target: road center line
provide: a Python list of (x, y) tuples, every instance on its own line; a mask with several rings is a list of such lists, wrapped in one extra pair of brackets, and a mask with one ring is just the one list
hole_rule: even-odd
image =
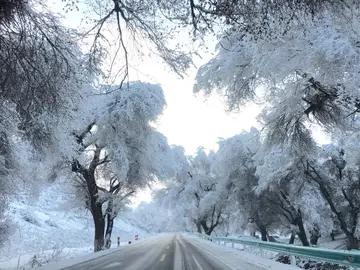
[(180, 248), (179, 243), (177, 240), (175, 243), (175, 247), (174, 264), (174, 270), (182, 270), (183, 268), (183, 259), (185, 258), (182, 258), (181, 250)]
[(160, 262), (164, 261), (166, 257), (166, 254), (163, 254), (160, 259)]
[(192, 256), (194, 260), (194, 261), (197, 266), (199, 270), (203, 270), (203, 269), (199, 263), (196, 259), (195, 256)]
[(115, 263), (111, 263), (105, 266), (104, 268), (111, 268), (122, 265), (122, 262), (113, 262)]

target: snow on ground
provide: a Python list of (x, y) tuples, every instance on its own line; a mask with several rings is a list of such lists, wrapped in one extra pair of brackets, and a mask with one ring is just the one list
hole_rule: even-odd
[[(347, 267), (329, 263), (324, 262), (316, 261), (309, 259), (296, 257), (297, 266), (300, 268), (311, 269), (348, 269)], [(346, 240), (345, 235), (338, 235), (333, 242), (330, 237), (324, 237), (319, 239), (318, 247), (322, 248), (335, 249), (346, 249)], [(234, 248), (240, 250), (244, 251), (249, 254), (252, 254), (256, 256), (261, 256), (260, 249), (256, 247), (250, 246), (245, 246), (241, 244), (234, 244)], [(284, 256), (277, 252), (266, 250), (264, 248), (262, 256), (267, 259), (275, 261), (275, 260), (279, 259), (279, 256)], [(288, 243), (289, 238), (284, 237), (280, 237), (275, 240), (284, 243)], [(301, 241), (295, 241), (295, 245), (301, 245)], [(231, 246), (231, 243), (227, 243), (228, 246)], [(221, 240), (220, 244), (224, 244)], [(291, 267), (286, 264), (283, 265)], [(282, 258), (283, 260), (287, 258)]]
[(191, 238), (191, 242), (201, 247), (203, 251), (207, 252), (213, 256), (216, 256), (216, 258), (232, 269), (237, 269), (240, 260), (245, 261), (252, 265), (260, 267), (265, 269), (288, 270), (299, 270), (299, 268), (288, 265), (282, 264), (260, 256), (251, 253), (227, 246), (217, 244), (213, 242), (207, 240), (201, 239), (196, 236), (189, 235), (188, 238)]
[[(37, 262), (45, 262), (55, 260), (59, 260), (93, 252), (93, 237), (94, 229), (91, 215), (84, 210), (74, 210), (72, 206), (75, 201), (75, 196), (72, 190), (60, 182), (53, 184), (46, 190), (40, 194), (39, 200), (29, 201), (22, 197), (16, 201), (11, 202), (9, 215), (7, 216), (17, 224), (15, 232), (0, 250), (0, 269), (16, 269), (17, 265), (29, 268), (31, 260), (35, 266)], [(115, 221), (112, 237), (112, 247), (117, 247), (117, 237), (120, 236), (121, 240), (121, 245), (125, 245), (129, 241), (134, 241), (135, 234), (138, 234), (140, 239), (146, 238), (149, 234), (121, 220), (121, 217)]]

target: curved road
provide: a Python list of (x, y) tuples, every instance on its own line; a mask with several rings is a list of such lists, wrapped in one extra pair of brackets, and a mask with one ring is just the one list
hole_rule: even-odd
[(258, 266), (255, 266), (248, 262), (236, 257), (230, 259), (233, 261), (233, 265), (226, 266), (225, 264), (230, 258), (220, 260), (219, 253), (223, 253), (220, 247), (213, 243), (209, 243), (204, 240), (189, 236), (177, 234), (166, 234), (140, 241), (134, 244), (122, 247), (113, 252), (97, 258), (95, 258), (79, 264), (59, 269), (80, 270), (216, 270), (224, 269), (261, 270), (266, 269)]

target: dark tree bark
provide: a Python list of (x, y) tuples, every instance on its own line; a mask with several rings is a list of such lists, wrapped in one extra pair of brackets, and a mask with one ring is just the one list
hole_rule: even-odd
[(91, 191), (90, 202), (90, 210), (92, 214), (94, 222), (95, 229), (94, 246), (94, 252), (96, 252), (102, 250), (104, 246), (104, 239), (105, 221), (102, 210), (102, 203), (97, 202), (97, 193), (98, 193), (96, 184), (94, 174), (88, 174), (86, 178), (85, 179), (88, 185), (88, 190)]
[[(301, 210), (293, 205), (284, 191), (280, 190), (278, 194), (274, 194), (277, 199), (269, 199), (269, 201), (275, 205), (279, 210), (279, 214), (283, 216), (289, 223), (298, 227), (298, 231), (296, 233), (304, 246), (310, 246), (306, 233), (303, 222)], [(290, 239), (290, 243), (294, 241), (294, 239)]]
[(335, 241), (335, 234), (334, 229), (330, 234), (332, 241)]
[(301, 212), (299, 208), (297, 211), (296, 217), (293, 224), (298, 226), (298, 230), (297, 234), (299, 238), (302, 243), (303, 246), (310, 246), (304, 226), (302, 217), (302, 213)]
[(304, 227), (302, 220), (301, 219), (301, 223), (298, 224), (299, 230), (297, 233), (297, 234), (303, 245), (304, 246), (310, 246)]
[(105, 221), (103, 217), (102, 218), (102, 214), (100, 211), (96, 211), (100, 214), (93, 214), (94, 223), (95, 227), (94, 248), (94, 252), (97, 252), (103, 249), (104, 245), (104, 231)]
[(359, 249), (359, 242), (357, 238), (353, 235), (348, 235), (347, 238), (347, 249), (350, 250), (355, 249)]
[(294, 233), (292, 233), (290, 237), (289, 244), (294, 244), (296, 234)]
[(198, 222), (195, 223), (197, 228), (197, 232), (200, 234), (202, 234), (201, 224)]
[(87, 190), (88, 196), (87, 200), (87, 204), (92, 215), (94, 223), (95, 230), (94, 241), (94, 252), (102, 250), (104, 246), (105, 221), (102, 210), (102, 202), (98, 202), (98, 193), (99, 189), (96, 183), (95, 174), (96, 167), (103, 163), (99, 159), (101, 150), (98, 146), (94, 152), (94, 156), (88, 168), (83, 167), (78, 160), (74, 160), (72, 164), (72, 171), (78, 173), (86, 183)]
[(321, 236), (320, 230), (318, 225), (316, 224), (315, 223), (311, 231), (310, 232), (310, 241), (311, 245), (317, 245), (318, 241), (318, 240)]
[(200, 222), (200, 224), (203, 229), (205, 234), (210, 235), (211, 235), (211, 231), (209, 234), (209, 227), (207, 225), (206, 219), (202, 219)]
[(261, 240), (264, 241), (268, 241), (267, 236), (267, 231), (266, 227), (261, 226), (257, 225), (261, 234)]
[[(111, 248), (111, 238), (114, 222), (114, 220), (116, 217), (117, 216), (112, 213), (113, 212), (107, 211), (106, 216), (106, 224), (105, 241), (105, 248), (107, 249)], [(108, 205), (112, 204), (110, 200)], [(110, 208), (112, 211), (112, 206)], [(108, 207), (109, 210), (109, 205)]]
[[(222, 212), (223, 211), (218, 211), (217, 215), (216, 213), (215, 215), (216, 210), (216, 206), (213, 206), (211, 216), (209, 217), (207, 216), (203, 218), (200, 222), (200, 224), (202, 227), (205, 233), (205, 234), (210, 235), (216, 227), (220, 225), (223, 221), (221, 218)], [(210, 219), (210, 226), (207, 225), (207, 220)]]
[[(105, 241), (105, 248), (107, 249), (111, 248), (111, 239), (114, 222), (115, 218), (119, 215), (116, 209), (114, 209), (114, 205), (113, 198), (111, 197), (108, 202), (108, 203), (105, 215), (106, 222)], [(101, 190), (110, 194), (110, 196), (113, 195), (118, 195), (121, 189), (121, 185), (117, 184), (114, 183), (117, 181), (111, 181), (110, 185), (110, 189), (108, 192), (106, 189), (100, 188)], [(134, 193), (136, 191), (132, 190), (131, 190), (126, 193), (126, 194), (122, 196), (120, 200), (122, 200), (128, 197)]]
[(306, 175), (311, 178), (314, 182), (318, 184), (319, 189), (323, 197), (328, 203), (332, 211), (335, 215), (339, 223), (341, 229), (345, 234), (347, 238), (347, 250), (355, 249), (359, 249), (359, 243), (355, 235), (355, 230), (356, 230), (359, 213), (359, 208), (356, 203), (350, 198), (346, 190), (343, 187), (341, 190), (344, 200), (347, 201), (349, 209), (349, 220), (348, 222), (345, 215), (344, 217), (344, 213), (338, 210), (335, 204), (333, 196), (329, 187), (325, 185), (323, 179), (314, 167), (308, 162), (307, 163)]

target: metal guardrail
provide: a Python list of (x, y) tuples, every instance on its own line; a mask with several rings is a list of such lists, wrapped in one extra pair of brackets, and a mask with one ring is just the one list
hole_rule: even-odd
[(280, 243), (266, 242), (260, 240), (256, 240), (250, 237), (233, 238), (227, 237), (216, 237), (200, 234), (196, 234), (201, 238), (209, 240), (216, 242), (232, 243), (232, 247), (234, 247), (234, 244), (240, 244), (246, 246), (258, 247), (260, 250), (260, 254), (264, 257), (264, 250), (268, 250), (281, 253), (290, 255), (291, 259), (291, 265), (296, 266), (295, 256), (314, 259), (314, 260), (327, 262), (350, 266), (356, 269), (360, 269), (360, 251), (354, 250), (337, 250), (320, 248), (312, 247), (306, 247), (294, 245)]

